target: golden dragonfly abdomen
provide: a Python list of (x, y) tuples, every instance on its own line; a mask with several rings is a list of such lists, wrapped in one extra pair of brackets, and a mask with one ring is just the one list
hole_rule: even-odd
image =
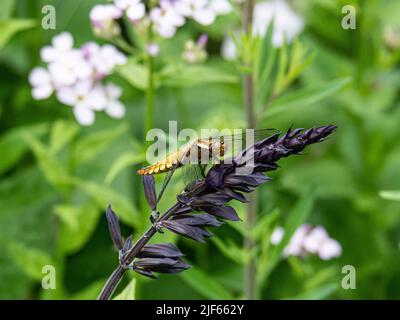
[(167, 157), (160, 161), (152, 165), (142, 168), (136, 172), (140, 175), (150, 175), (159, 174), (170, 171), (173, 167), (178, 167), (182, 165), (180, 159), (182, 159), (185, 150), (179, 150), (175, 152), (167, 156)]
[(201, 161), (201, 150), (207, 149), (210, 153), (207, 153), (207, 157), (211, 158), (213, 153), (215, 153), (222, 156), (224, 152), (224, 148), (223, 143), (218, 142), (216, 146), (215, 140), (213, 143), (211, 140), (202, 140), (198, 139), (189, 146), (184, 147), (173, 153), (169, 155), (164, 159), (154, 164), (141, 169), (136, 172), (140, 175), (152, 175), (164, 173), (177, 168), (181, 167), (186, 164), (186, 160), (190, 159), (191, 155), (196, 155), (198, 161)]

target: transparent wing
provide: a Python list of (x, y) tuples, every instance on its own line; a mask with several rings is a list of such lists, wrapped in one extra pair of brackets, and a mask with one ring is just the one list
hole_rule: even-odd
[(192, 163), (194, 164), (187, 164), (185, 165), (181, 168), (183, 180), (185, 184), (186, 185), (187, 185), (195, 181), (203, 179), (205, 175), (208, 164)]

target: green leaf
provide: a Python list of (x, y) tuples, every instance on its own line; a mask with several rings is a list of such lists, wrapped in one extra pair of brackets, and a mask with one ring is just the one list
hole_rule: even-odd
[(270, 53), (269, 58), (261, 76), (258, 82), (258, 93), (256, 99), (256, 110), (259, 110), (266, 101), (267, 97), (271, 96), (273, 85), (276, 76), (277, 68), (276, 58), (277, 50), (274, 48), (272, 48), (272, 52)]
[(91, 284), (69, 298), (71, 300), (94, 300), (98, 297), (99, 293), (104, 285), (106, 281), (106, 279), (102, 279), (100, 280), (95, 282)]
[(287, 298), (284, 299), (288, 300), (320, 300), (328, 298), (328, 297), (338, 289), (338, 284), (336, 283), (329, 283), (319, 287), (302, 293), (293, 297)]
[(24, 133), (23, 137), (28, 144), (35, 155), (39, 163), (39, 165), (47, 180), (54, 186), (58, 187), (62, 187), (66, 185), (69, 181), (69, 177), (65, 168), (63, 164), (51, 154), (49, 149), (33, 136), (28, 133)]
[(236, 75), (229, 73), (224, 70), (215, 66), (195, 65), (190, 66), (172, 66), (166, 67), (170, 70), (164, 70), (164, 77), (166, 73), (169, 76), (162, 80), (161, 85), (171, 87), (189, 87), (207, 84), (218, 83), (238, 83), (239, 79)]
[(133, 278), (130, 282), (124, 289), (123, 291), (116, 296), (115, 297), (113, 300), (135, 300), (136, 282), (136, 278)]
[(0, 149), (2, 153), (0, 160), (0, 174), (8, 170), (17, 163), (19, 162), (24, 155), (29, 149), (29, 146), (23, 138), (23, 133), (28, 133), (33, 136), (38, 137), (44, 134), (47, 130), (47, 124), (40, 124), (38, 125), (30, 126), (26, 126), (10, 130), (4, 135), (0, 137)]
[(279, 49), (279, 51), (278, 68), (274, 87), (273, 91), (273, 95), (276, 96), (280, 95), (282, 91), (286, 88), (286, 83), (285, 79), (289, 64), (289, 58), (288, 47), (286, 43)]
[(43, 276), (42, 268), (47, 265), (54, 265), (51, 257), (45, 252), (39, 249), (26, 246), (25, 244), (16, 242), (11, 240), (6, 240), (6, 247), (11, 257), (18, 267), (27, 275), (32, 278), (36, 280), (41, 280)]
[(75, 122), (69, 121), (58, 120), (53, 124), (51, 132), (50, 153), (55, 154), (58, 152), (68, 143), (76, 136), (79, 130), (79, 126)]
[(58, 247), (60, 251), (66, 254), (70, 254), (74, 253), (84, 246), (94, 232), (101, 212), (95, 204), (90, 203), (80, 206), (59, 205), (55, 207), (54, 212), (60, 219), (62, 223), (59, 228)]
[[(259, 285), (264, 284), (269, 275), (279, 262), (282, 258), (282, 253), (284, 249), (289, 242), (292, 236), (296, 230), (300, 225), (304, 223), (310, 214), (313, 206), (314, 200), (314, 193), (312, 188), (309, 188), (302, 196), (291, 211), (284, 226), (285, 233), (282, 241), (271, 249), (270, 257), (265, 266), (258, 266), (259, 275), (258, 280)], [(260, 270), (265, 270), (264, 272)]]
[(400, 201), (400, 190), (395, 191), (391, 191), (385, 190), (384, 191), (380, 191), (379, 195), (384, 199), (389, 200)]
[(126, 152), (118, 156), (112, 165), (105, 179), (106, 184), (110, 184), (117, 176), (119, 174), (125, 169), (139, 163), (143, 162), (145, 159), (145, 154), (139, 153)]
[(25, 30), (31, 28), (35, 26), (35, 21), (30, 19), (12, 19), (14, 20), (0, 21), (0, 50), (13, 36), (13, 35), (20, 31)]
[(16, 265), (10, 255), (6, 245), (7, 239), (11, 240), (17, 244), (22, 243), (31, 248), (46, 252), (51, 252), (54, 239), (54, 233), (48, 231), (54, 230), (54, 220), (51, 213), (51, 207), (58, 198), (52, 187), (43, 178), (38, 168), (26, 168), (21, 169), (14, 173), (2, 178), (0, 182), (0, 202), (3, 208), (0, 212), (0, 299), (21, 299), (28, 296), (31, 292), (33, 283), (32, 277), (26, 275), (26, 273)]
[(351, 199), (357, 196), (357, 188), (352, 177), (352, 172), (348, 170), (345, 163), (331, 159), (327, 159), (325, 160), (321, 160), (316, 163), (308, 163), (300, 164), (286, 168), (281, 181), (284, 187), (296, 193), (297, 193), (306, 185), (315, 187), (316, 196), (330, 199), (338, 198), (338, 197)]
[(184, 281), (189, 284), (192, 288), (202, 295), (208, 299), (223, 300), (232, 300), (233, 296), (220, 284), (213, 279), (212, 276), (205, 273), (196, 267), (192, 266), (191, 268), (187, 270), (180, 274)]
[(6, 20), (6, 19), (10, 18), (15, 7), (15, 0), (2, 0), (1, 8), (0, 13), (0, 21)]
[(267, 111), (263, 114), (262, 119), (264, 120), (267, 118), (286, 112), (291, 112), (292, 107), (308, 106), (312, 105), (334, 94), (339, 91), (343, 88), (350, 82), (350, 78), (346, 77), (347, 78), (342, 78), (333, 80), (326, 83), (319, 84), (305, 88), (283, 96), (279, 98), (272, 102)]
[(126, 64), (117, 68), (116, 72), (126, 80), (134, 87), (140, 90), (146, 90), (148, 83), (148, 71), (146, 67), (136, 61), (138, 60), (134, 58), (130, 58)]
[(227, 239), (223, 240), (214, 235), (211, 239), (211, 240), (216, 246), (220, 251), (223, 254), (228, 258), (234, 262), (242, 266), (245, 260), (244, 254), (242, 248), (236, 245), (231, 239)]
[(271, 65), (275, 60), (276, 49), (272, 46), (272, 40), (274, 28), (274, 21), (272, 20), (269, 24), (266, 32), (264, 36), (261, 40), (260, 49), (257, 67), (259, 74), (259, 79), (266, 79), (268, 74), (268, 65)]
[(80, 188), (90, 195), (97, 204), (100, 210), (104, 211), (108, 204), (111, 204), (113, 208), (118, 215), (121, 220), (125, 223), (136, 227), (140, 226), (140, 218), (139, 213), (136, 208), (125, 195), (123, 195), (110, 187), (106, 186), (93, 182), (86, 181), (78, 179), (74, 179), (73, 184)]
[(265, 214), (263, 212), (258, 215), (261, 217), (257, 222), (252, 231), (252, 232), (254, 239), (261, 240), (261, 241), (265, 239), (266, 237), (266, 231), (270, 230), (272, 226), (273, 226), (280, 216), (280, 211), (276, 209), (272, 211)]
[(106, 149), (109, 144), (122, 135), (127, 131), (128, 128), (124, 123), (116, 128), (109, 129), (98, 132), (93, 133), (85, 137), (80, 139), (76, 144), (75, 150), (76, 162), (78, 163), (82, 163), (90, 161), (96, 158), (99, 153)]

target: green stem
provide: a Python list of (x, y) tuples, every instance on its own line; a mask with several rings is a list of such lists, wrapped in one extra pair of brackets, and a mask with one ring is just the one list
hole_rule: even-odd
[(154, 88), (153, 67), (153, 60), (151, 56), (149, 56), (148, 59), (148, 83), (146, 93), (146, 107), (145, 134), (154, 127)]
[[(145, 124), (145, 128), (144, 137), (146, 137), (148, 131), (154, 128), (154, 95), (155, 91), (154, 80), (154, 63), (153, 58), (151, 54), (147, 53), (148, 80), (146, 92), (146, 101)], [(151, 43), (152, 37), (152, 26), (150, 24), (148, 34), (148, 42), (146, 43)]]
[[(252, 255), (255, 244), (252, 234), (256, 218), (255, 201), (255, 195), (250, 194), (246, 210), (246, 215), (244, 247), (245, 252), (251, 253), (250, 259), (246, 263), (244, 270), (244, 291), (245, 299), (250, 300), (256, 299), (256, 263), (254, 258)], [(254, 86), (252, 73), (243, 75), (243, 102), (246, 113), (247, 123), (247, 127), (254, 130), (256, 126), (256, 121), (254, 109)], [(250, 35), (252, 26), (254, 5), (254, 0), (246, 0), (243, 7), (243, 26), (244, 32), (248, 35)], [(252, 68), (251, 60), (248, 67)]]
[(119, 48), (128, 53), (132, 55), (138, 55), (140, 52), (129, 44), (126, 40), (121, 37), (117, 37), (117, 38), (111, 40), (112, 43)]

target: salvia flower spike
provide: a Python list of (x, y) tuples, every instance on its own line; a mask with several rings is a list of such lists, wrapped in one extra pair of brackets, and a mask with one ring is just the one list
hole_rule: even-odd
[(112, 209), (111, 205), (109, 205), (106, 211), (106, 216), (108, 225), (109, 233), (110, 231), (110, 236), (115, 246), (120, 251), (123, 247), (123, 242), (120, 228), (118, 216), (116, 215)]
[[(336, 128), (336, 126), (324, 126), (305, 130), (300, 128), (296, 129), (289, 129), (284, 135), (276, 134), (258, 142), (242, 151), (228, 163), (216, 164), (208, 170), (205, 178), (194, 182), (187, 186), (181, 194), (177, 196), (177, 202), (160, 217), (155, 220), (149, 230), (133, 246), (131, 237), (123, 243), (117, 216), (109, 206), (107, 210), (107, 216), (111, 237), (115, 245), (120, 251), (120, 265), (114, 272), (107, 282), (100, 294), (99, 299), (108, 299), (121, 279), (126, 269), (131, 269), (140, 274), (155, 279), (154, 273), (179, 273), (191, 267), (182, 260), (183, 255), (175, 245), (170, 243), (162, 244), (147, 244), (157, 231), (167, 229), (177, 234), (201, 242), (212, 235), (206, 229), (210, 227), (218, 227), (222, 225), (221, 219), (236, 221), (240, 220), (235, 210), (226, 204), (232, 200), (247, 202), (245, 194), (253, 191), (259, 186), (270, 179), (263, 173), (279, 169), (277, 162), (282, 158), (301, 153), (308, 145), (324, 141)], [(143, 182), (147, 201), (153, 214), (155, 212), (157, 201), (153, 176), (144, 176)], [(248, 159), (253, 159), (250, 172), (238, 174), (238, 170), (248, 164)]]
[(153, 175), (144, 175), (143, 177), (142, 175), (142, 180), (144, 188), (144, 193), (149, 206), (152, 211), (156, 211), (157, 201), (157, 199), (155, 187), (155, 180)]

